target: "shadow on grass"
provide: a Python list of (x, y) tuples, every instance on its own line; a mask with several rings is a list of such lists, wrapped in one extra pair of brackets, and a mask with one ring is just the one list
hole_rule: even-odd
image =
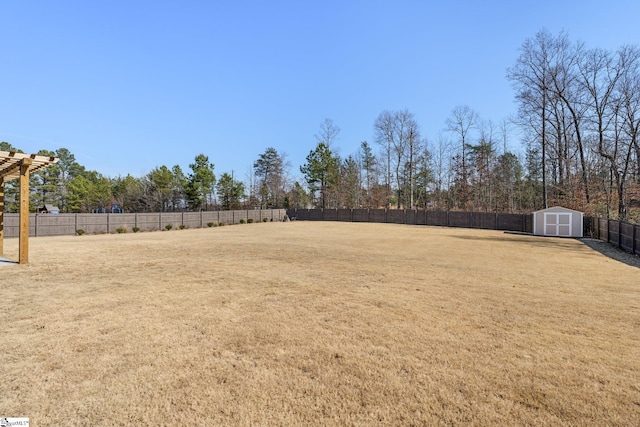
[[(571, 250), (575, 250), (575, 245), (571, 243), (572, 238), (560, 238), (554, 237), (534, 236), (529, 233), (524, 233), (505, 231), (504, 233), (512, 236), (501, 236), (499, 237), (494, 235), (480, 236), (474, 236), (468, 235), (464, 236), (458, 235), (452, 237), (464, 240), (492, 241), (508, 243), (526, 243), (530, 245), (541, 247), (546, 247), (553, 246)], [(519, 236), (523, 237), (514, 237), (512, 235)]]
[[(475, 240), (484, 241), (489, 240), (508, 243), (506, 242), (526, 243), (533, 246), (542, 247), (552, 246), (572, 251), (576, 251), (576, 246), (570, 242), (574, 238), (565, 238), (538, 236), (534, 236), (528, 233), (524, 233), (505, 231), (505, 234), (515, 235), (519, 235), (524, 237), (516, 237), (502, 236), (498, 237), (494, 235), (489, 236), (451, 236), (453, 237), (465, 240)], [(617, 261), (621, 262), (633, 267), (640, 268), (640, 257), (636, 256), (617, 248), (606, 242), (597, 239), (587, 238), (580, 238), (579, 241), (591, 249)]]
[(19, 263), (15, 261), (14, 261), (1, 257), (0, 258), (0, 267), (8, 265), (16, 265)]
[(580, 239), (580, 241), (592, 249), (610, 258), (636, 268), (640, 268), (640, 257), (636, 256), (617, 248), (609, 243), (597, 239), (587, 238)]

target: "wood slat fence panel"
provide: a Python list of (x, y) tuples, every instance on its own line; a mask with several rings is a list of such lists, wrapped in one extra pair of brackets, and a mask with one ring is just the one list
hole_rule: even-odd
[(619, 226), (620, 240), (620, 248), (624, 249), (625, 251), (633, 253), (634, 249), (634, 225), (630, 223), (624, 222), (620, 222)]
[(593, 221), (595, 228), (593, 232), (596, 238), (607, 242), (619, 248), (635, 255), (640, 255), (640, 224), (634, 224), (624, 221), (599, 218)]
[(405, 219), (405, 210), (400, 210), (390, 209), (386, 211), (386, 222), (389, 223), (402, 224), (406, 224)]
[(417, 211), (413, 209), (409, 209), (405, 210), (405, 224), (410, 224), (415, 225), (417, 220)]
[(449, 212), (443, 211), (426, 211), (426, 225), (435, 226), (448, 226), (449, 222)]
[(322, 212), (322, 220), (327, 221), (337, 221), (338, 219), (337, 209), (323, 209)]
[[(79, 229), (88, 234), (95, 234), (114, 233), (120, 228), (127, 232), (132, 232), (134, 227), (142, 231), (152, 231), (163, 230), (169, 223), (173, 229), (178, 229), (182, 224), (187, 228), (198, 228), (207, 227), (209, 223), (216, 224), (220, 223), (231, 224), (238, 224), (241, 219), (253, 218), (254, 222), (258, 222), (265, 218), (275, 221), (282, 221), (286, 213), (285, 209), (271, 209), (267, 210), (210, 211), (196, 212), (129, 213), (119, 214), (29, 214), (29, 234), (33, 237), (41, 236), (74, 235)], [(18, 237), (19, 229), (19, 214), (4, 213), (4, 237), (9, 238)]]
[(448, 226), (455, 227), (472, 228), (471, 216), (471, 212), (449, 212), (448, 219)]
[(369, 222), (369, 209), (353, 209), (352, 212), (352, 221), (357, 222)]
[(347, 222), (351, 222), (352, 220), (352, 210), (350, 209), (338, 209), (337, 214), (337, 220), (340, 221)]
[(436, 211), (400, 209), (288, 209), (287, 216), (301, 220), (349, 221), (356, 222), (392, 223), (402, 224), (459, 227), (506, 230), (525, 232), (531, 232), (533, 222), (531, 214), (509, 214), (480, 212)]
[(386, 217), (387, 212), (383, 209), (370, 209), (369, 212), (369, 220), (370, 222), (379, 223), (383, 223), (387, 222)]

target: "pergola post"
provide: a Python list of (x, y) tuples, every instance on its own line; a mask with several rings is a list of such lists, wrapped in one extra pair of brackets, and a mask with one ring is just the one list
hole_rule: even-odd
[(29, 215), (29, 182), (30, 174), (43, 169), (52, 164), (57, 163), (59, 159), (52, 156), (42, 156), (34, 154), (29, 155), (15, 151), (0, 151), (0, 256), (3, 255), (4, 223), (4, 215), (5, 201), (4, 197), (5, 183), (10, 180), (14, 179), (18, 179), (19, 183), (19, 257), (18, 264), (24, 264), (28, 263)]
[(0, 256), (4, 255), (3, 254), (4, 230), (4, 198), (5, 184), (4, 177), (0, 177)]
[(32, 158), (23, 158), (20, 163), (20, 174), (19, 178), (20, 196), (20, 206), (19, 210), (20, 214), (19, 225), (19, 264), (24, 264), (28, 263), (28, 253), (29, 247), (28, 243), (29, 233), (29, 175), (30, 177), (29, 169), (32, 163)]

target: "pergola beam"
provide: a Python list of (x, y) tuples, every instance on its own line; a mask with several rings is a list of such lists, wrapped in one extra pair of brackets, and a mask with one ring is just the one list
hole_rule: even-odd
[(7, 167), (3, 169), (0, 169), (0, 176), (8, 176), (14, 174), (18, 171), (20, 167), (20, 163), (12, 163)]

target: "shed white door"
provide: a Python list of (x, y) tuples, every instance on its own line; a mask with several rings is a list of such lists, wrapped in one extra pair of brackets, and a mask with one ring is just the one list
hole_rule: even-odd
[(544, 214), (544, 225), (545, 235), (550, 236), (555, 236), (572, 237), (572, 222), (571, 213), (561, 213), (549, 212)]

